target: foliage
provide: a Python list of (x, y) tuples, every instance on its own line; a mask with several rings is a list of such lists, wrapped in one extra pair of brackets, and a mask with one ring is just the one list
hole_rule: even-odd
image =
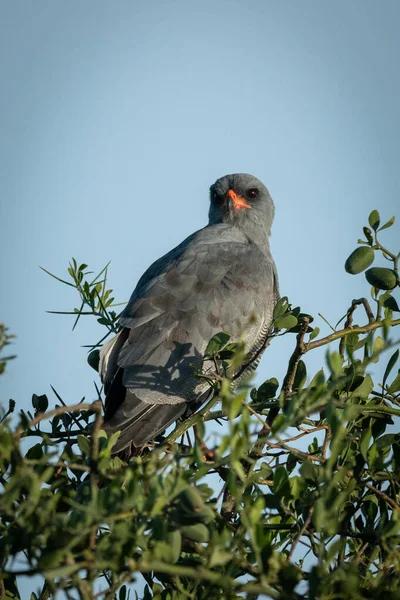
[[(0, 323), (0, 353), (2, 352), (3, 348), (11, 344), (13, 339), (16, 337), (12, 334), (8, 333), (8, 328), (4, 324)], [(0, 356), (0, 375), (5, 371), (7, 361), (14, 359), (16, 355), (10, 355), (6, 356)]]
[[(329, 335), (321, 338), (319, 328), (310, 328), (311, 317), (282, 298), (274, 309), (274, 325), (268, 343), (281, 335), (296, 334), (296, 341), (282, 385), (273, 377), (249, 393), (249, 382), (243, 383), (234, 394), (227, 376), (246, 361), (241, 344), (234, 345), (223, 331), (211, 340), (207, 352), (219, 370), (212, 382), (217, 394), (206, 406), (127, 464), (111, 453), (116, 437), (107, 438), (102, 429), (101, 402), (66, 407), (60, 397), (53, 411), (45, 394), (32, 396), (32, 413), (20, 411), (18, 425), (14, 426), (7, 411), (0, 427), (0, 475), (3, 488), (0, 503), (0, 551), (2, 571), (0, 589), (5, 597), (18, 598), (18, 575), (42, 574), (45, 580), (42, 591), (30, 599), (54, 597), (57, 590), (68, 598), (95, 599), (153, 598), (158, 600), (255, 598), (329, 600), (372, 598), (394, 600), (400, 597), (400, 433), (400, 387), (399, 350), (394, 350), (390, 332), (400, 323), (396, 298), (375, 280), (370, 300), (357, 298)], [(107, 268), (90, 281), (85, 266), (72, 262), (68, 273), (81, 298), (81, 308), (72, 312), (77, 318), (89, 312), (110, 332), (117, 331), (117, 314), (109, 310), (113, 303), (106, 279)], [(376, 233), (393, 224), (394, 218), (379, 229), (379, 214), (374, 210), (364, 231), (368, 250), (389, 260), (398, 286), (398, 256), (381, 247)], [(327, 345), (326, 368), (309, 377), (302, 357), (310, 351)], [(384, 361), (382, 381), (372, 381), (373, 365)], [(358, 307), (365, 312), (367, 323), (360, 326), (352, 322)], [(363, 262), (350, 270), (360, 273), (372, 264), (371, 253)]]

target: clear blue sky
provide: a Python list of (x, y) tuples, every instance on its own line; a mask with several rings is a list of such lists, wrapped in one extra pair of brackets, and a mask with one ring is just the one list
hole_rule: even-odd
[[(38, 265), (64, 276), (71, 255), (98, 270), (111, 260), (110, 278), (119, 301), (128, 299), (140, 275), (151, 262), (207, 222), (208, 186), (219, 176), (236, 171), (253, 173), (266, 183), (277, 206), (271, 246), (279, 270), (282, 293), (314, 315), (319, 311), (335, 323), (353, 298), (370, 292), (363, 278), (345, 274), (343, 267), (371, 210), (378, 207), (385, 219), (399, 212), (400, 75), (398, 67), (400, 2), (364, 0), (209, 1), (131, 1), (33, 2), (16, 0), (0, 3), (0, 98), (1, 276), (2, 286), (0, 317), (18, 337), (14, 349), (18, 356), (1, 379), (0, 402), (14, 398), (20, 407), (28, 407), (32, 393), (50, 393), (50, 382), (68, 403), (94, 398), (93, 371), (87, 366), (84, 345), (98, 340), (101, 327), (85, 322), (72, 334), (70, 318), (46, 314), (46, 310), (69, 310), (78, 304), (72, 293), (39, 270)], [(273, 345), (261, 363), (257, 380), (283, 375), (293, 338)], [(385, 238), (395, 249), (400, 235), (398, 225)], [(310, 370), (319, 367), (323, 357), (309, 357)]]

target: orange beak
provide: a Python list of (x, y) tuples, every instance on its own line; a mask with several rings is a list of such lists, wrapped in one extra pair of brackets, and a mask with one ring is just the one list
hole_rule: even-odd
[(230, 197), (233, 203), (233, 207), (235, 210), (243, 208), (250, 208), (252, 207), (248, 204), (243, 196), (236, 194), (236, 192), (231, 189), (227, 192), (226, 196)]

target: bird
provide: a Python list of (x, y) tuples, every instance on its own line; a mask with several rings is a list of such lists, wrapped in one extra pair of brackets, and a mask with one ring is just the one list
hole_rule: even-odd
[(211, 360), (206, 367), (205, 352), (210, 339), (219, 332), (229, 333), (231, 343), (244, 339), (250, 369), (255, 369), (259, 362), (272, 323), (274, 306), (279, 298), (278, 274), (270, 249), (269, 241), (275, 208), (267, 187), (252, 174), (238, 173), (222, 176), (210, 187), (209, 222), (151, 265), (140, 278), (127, 305), (120, 315), (120, 332), (101, 347), (99, 369), (105, 393), (104, 429), (108, 435), (121, 432), (111, 452), (117, 454), (126, 451), (137, 453), (177, 420), (186, 418), (200, 408), (213, 393), (209, 380), (198, 375), (215, 371), (215, 363)]

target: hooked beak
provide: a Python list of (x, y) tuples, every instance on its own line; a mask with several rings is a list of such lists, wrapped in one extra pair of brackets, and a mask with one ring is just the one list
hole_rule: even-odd
[(231, 189), (226, 193), (226, 198), (228, 206), (233, 206), (231, 207), (235, 210), (246, 208), (250, 208), (252, 207), (248, 204), (243, 196), (236, 194), (236, 192)]

